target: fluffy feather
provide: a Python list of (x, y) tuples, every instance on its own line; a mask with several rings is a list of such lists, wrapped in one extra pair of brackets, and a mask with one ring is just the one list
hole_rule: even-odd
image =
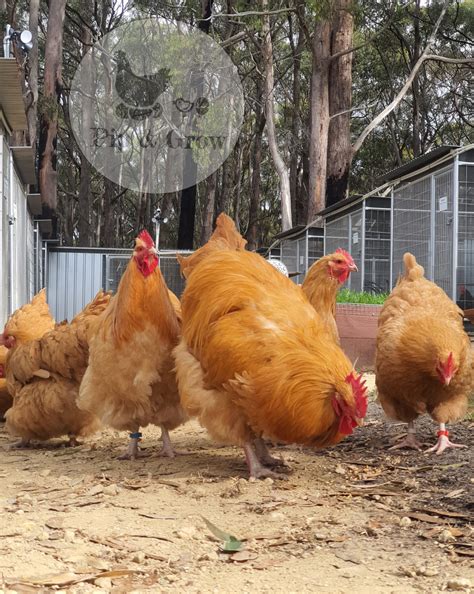
[[(96, 415), (106, 424), (116, 429), (135, 432), (151, 423), (159, 425), (166, 430), (174, 429), (186, 419), (180, 404), (173, 367), (172, 350), (178, 342), (180, 327), (169, 293), (159, 268), (152, 266), (157, 256), (153, 248), (148, 248), (141, 235), (137, 238), (134, 254), (120, 282), (117, 293), (106, 310), (99, 318), (90, 345), (89, 365), (80, 388), (79, 407)], [(143, 256), (142, 247), (149, 251)]]
[(168, 295), (176, 315), (179, 323), (181, 324), (182, 318), (181, 304), (179, 299), (178, 298), (172, 291), (168, 289)]
[(93, 433), (101, 427), (97, 418), (87, 412), (80, 411), (76, 405), (79, 387), (87, 365), (88, 353), (88, 333), (91, 321), (105, 309), (110, 299), (110, 294), (100, 291), (94, 299), (70, 324), (64, 323), (58, 325), (38, 339), (16, 344), (9, 353), (7, 363), (7, 379), (8, 389), (14, 398), (13, 405), (6, 414), (7, 430), (13, 435), (18, 436), (27, 441), (33, 439), (45, 440), (67, 434), (74, 436), (85, 436)]
[(0, 334), (0, 364), (2, 372), (0, 379), (0, 419), (4, 417), (4, 413), (11, 407), (13, 400), (7, 386), (6, 375), (6, 362), (8, 350), (4, 344), (10, 348), (17, 343), (23, 343), (27, 341), (39, 338), (46, 332), (54, 328), (55, 323), (48, 306), (46, 302), (46, 292), (44, 288), (36, 295), (35, 295), (30, 303), (26, 304), (14, 312), (9, 318), (2, 334)]
[(176, 256), (180, 265), (182, 275), (187, 278), (194, 268), (208, 255), (215, 251), (230, 250), (245, 250), (247, 242), (239, 233), (232, 219), (223, 212), (217, 217), (215, 229), (208, 242), (188, 257)]
[(222, 443), (246, 445), (256, 436), (266, 435), (280, 441), (301, 443), (320, 447), (336, 443), (343, 438), (342, 419), (335, 411), (333, 401), (338, 401), (341, 410), (359, 423), (360, 419), (356, 417), (356, 397), (365, 399), (363, 386), (356, 390), (351, 379), (352, 365), (342, 351), (329, 337), (320, 318), (297, 286), (257, 255), (249, 252), (226, 250), (210, 254), (196, 266), (189, 278), (181, 301), (183, 316), (182, 340), (175, 352), (178, 379), (183, 405), (190, 416), (197, 416), (213, 437)]
[[(380, 401), (387, 415), (401, 421), (410, 422), (427, 412), (437, 423), (449, 423), (457, 420), (465, 414), (472, 383), (472, 353), (469, 339), (463, 329), (462, 312), (447, 296), (443, 290), (425, 278), (423, 269), (412, 254), (407, 253), (404, 257), (405, 272), (385, 303), (379, 318), (376, 359), (376, 381)], [(439, 376), (453, 372), (453, 377), (445, 378), (449, 385)]]
[(347, 279), (351, 271), (357, 271), (357, 268), (351, 256), (344, 250), (339, 248), (332, 254), (326, 255), (315, 262), (309, 269), (303, 282), (302, 289), (311, 304), (322, 318), (326, 328), (333, 338), (339, 345), (339, 337), (335, 319), (336, 301), (337, 292), (341, 286)]
[(6, 411), (11, 407), (13, 400), (9, 393), (7, 388), (5, 376), (6, 372), (6, 357), (8, 352), (5, 346), (0, 346), (0, 420), (2, 420)]
[(42, 289), (37, 295), (35, 295), (30, 303), (26, 304), (14, 312), (6, 323), (3, 335), (0, 339), (0, 343), (8, 336), (13, 336), (18, 342), (22, 342), (39, 338), (46, 332), (54, 328), (55, 324), (46, 301), (46, 290)]

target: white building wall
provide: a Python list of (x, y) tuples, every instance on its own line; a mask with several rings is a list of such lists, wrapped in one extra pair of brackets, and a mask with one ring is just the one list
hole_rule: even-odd
[(0, 294), (0, 329), (4, 325), (9, 315), (16, 309), (32, 299), (34, 287), (34, 230), (32, 217), (27, 206), (26, 187), (21, 181), (15, 169), (5, 133), (0, 135), (0, 232), (1, 236), (0, 249), (0, 276), (2, 283)]
[(0, 207), (1, 211), (0, 220), (0, 231), (1, 235), (0, 250), (0, 277), (2, 281), (0, 292), (0, 323), (2, 327), (5, 322), (9, 313), (9, 289), (10, 285), (9, 256), (9, 227), (8, 220), (10, 193), (10, 186), (9, 182), (10, 176), (9, 153), (7, 142), (4, 136), (0, 134)]

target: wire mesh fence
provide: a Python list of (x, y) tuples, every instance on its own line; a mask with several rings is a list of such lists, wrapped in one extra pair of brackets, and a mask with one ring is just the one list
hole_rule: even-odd
[[(187, 251), (161, 251), (159, 255), (159, 266), (162, 274), (169, 289), (179, 297), (183, 292), (185, 284), (184, 280), (181, 276), (179, 264), (176, 256), (179, 254), (186, 256), (193, 252)], [(104, 285), (106, 290), (116, 292), (121, 278), (130, 260), (131, 250), (124, 251), (124, 254), (105, 254), (105, 278)]]
[(459, 212), (458, 235), (458, 253), (456, 291), (456, 299), (459, 305), (464, 309), (470, 309), (474, 308), (474, 164), (472, 165), (461, 165), (459, 168)]
[(427, 275), (431, 275), (432, 267), (431, 244), (431, 181), (428, 177), (421, 180), (407, 184), (397, 189), (393, 194), (393, 270), (392, 283), (395, 284), (399, 276), (403, 271), (403, 255), (407, 250), (414, 254), (418, 261), (425, 269)]
[(474, 163), (458, 165), (457, 160), (453, 159), (452, 163), (443, 169), (434, 171), (414, 182), (404, 184), (395, 191), (393, 197), (393, 283), (403, 271), (403, 254), (408, 251), (414, 254), (419, 262), (425, 269), (425, 274), (428, 279), (432, 280), (462, 307), (468, 310), (467, 303), (474, 307), (474, 238)]
[(364, 257), (364, 291), (376, 293), (383, 293), (390, 291), (390, 240), (391, 236), (390, 225), (390, 209), (379, 209), (365, 208), (365, 234)]
[(323, 256), (324, 252), (324, 243), (323, 230), (318, 228), (309, 228), (304, 231), (303, 235), (282, 239), (280, 243), (281, 252), (280, 258), (287, 268), (293, 281), (299, 284), (302, 283), (308, 270), (314, 262)]

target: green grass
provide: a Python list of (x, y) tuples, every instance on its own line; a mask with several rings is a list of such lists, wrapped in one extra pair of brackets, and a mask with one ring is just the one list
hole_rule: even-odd
[(368, 304), (383, 304), (387, 297), (388, 297), (388, 293), (376, 294), (365, 292), (358, 292), (352, 291), (348, 289), (343, 289), (338, 292), (337, 298), (337, 302), (340, 303)]

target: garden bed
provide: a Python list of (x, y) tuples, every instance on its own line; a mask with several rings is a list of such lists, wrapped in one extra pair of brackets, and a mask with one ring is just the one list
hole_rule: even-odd
[(336, 308), (336, 321), (340, 337), (342, 347), (346, 354), (356, 365), (358, 369), (369, 370), (374, 369), (378, 319), (382, 306), (374, 304), (342, 303), (337, 303)]

